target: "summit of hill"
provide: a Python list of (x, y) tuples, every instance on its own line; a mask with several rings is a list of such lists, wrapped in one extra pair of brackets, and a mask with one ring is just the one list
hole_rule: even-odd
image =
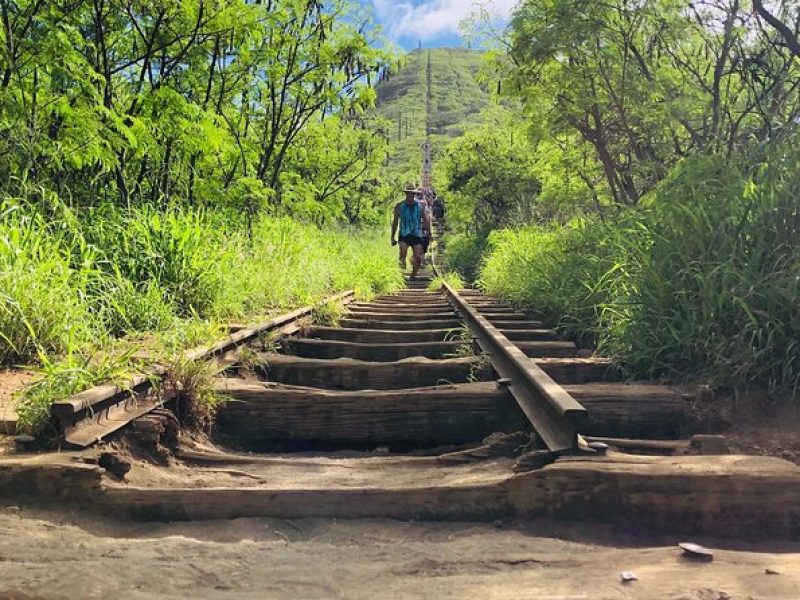
[[(403, 56), (393, 71), (376, 86), (378, 115), (389, 121), (388, 134), (391, 146), (389, 165), (392, 169), (413, 172), (419, 168), (421, 152), (420, 148), (425, 138), (428, 125), (435, 156), (452, 141), (480, 122), (480, 114), (489, 102), (489, 93), (478, 82), (477, 76), (483, 56), (482, 52), (460, 48), (438, 48), (417, 50)], [(426, 99), (428, 74), (430, 69), (430, 100)]]

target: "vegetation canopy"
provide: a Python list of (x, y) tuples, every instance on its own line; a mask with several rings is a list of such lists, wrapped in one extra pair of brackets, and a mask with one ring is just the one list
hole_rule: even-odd
[[(726, 386), (756, 383), (797, 390), (800, 379), (800, 249), (800, 132), (800, 2), (521, 0), (504, 31), (481, 9), (463, 24), (468, 39), (487, 44), (485, 51), (449, 48), (392, 54), (362, 2), (297, 0), (0, 0), (0, 364), (33, 364), (44, 377), (23, 393), (19, 413), (32, 430), (46, 420), (49, 403), (104, 378), (119, 379), (143, 357), (173, 357), (183, 347), (214, 339), (229, 321), (254, 320), (350, 287), (362, 297), (397, 288), (403, 282), (388, 237), (389, 210), (403, 185), (420, 181), (421, 142), (433, 142), (433, 184), (447, 208), (446, 261), (465, 280), (529, 308), (586, 346), (617, 358), (631, 376), (697, 376)], [(336, 323), (337, 309), (318, 309), (320, 322)]]

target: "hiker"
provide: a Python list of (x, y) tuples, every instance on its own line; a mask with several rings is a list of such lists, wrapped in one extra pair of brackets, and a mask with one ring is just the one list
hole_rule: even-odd
[[(418, 200), (421, 205), (423, 210), (421, 226), (422, 228), (422, 253), (421, 266), (425, 266), (426, 256), (428, 255), (428, 251), (431, 239), (431, 232), (430, 225), (432, 221), (431, 202), (431, 198), (427, 189)], [(429, 225), (426, 227), (426, 223)]]
[(421, 263), (423, 251), (423, 230), (430, 236), (430, 222), (422, 205), (416, 199), (418, 190), (408, 186), (404, 191), (405, 199), (395, 205), (391, 231), (391, 241), (392, 245), (398, 244), (397, 232), (399, 224), (399, 257), (401, 269), (406, 270), (406, 259), (408, 248), (412, 247), (412, 266), (411, 281), (415, 281)]
[(443, 222), (445, 213), (445, 209), (443, 201), (437, 196), (434, 191), (433, 197), (433, 201), (431, 205), (432, 213), (434, 218), (438, 221)]

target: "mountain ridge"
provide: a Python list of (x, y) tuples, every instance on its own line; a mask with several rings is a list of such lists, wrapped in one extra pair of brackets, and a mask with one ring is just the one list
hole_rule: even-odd
[[(426, 136), (426, 128), (429, 123), (434, 160), (452, 140), (462, 135), (469, 127), (480, 123), (482, 110), (489, 104), (490, 94), (476, 81), (483, 55), (480, 51), (457, 48), (439, 48), (426, 50), (416, 50), (402, 57), (399, 67), (376, 85), (377, 101), (376, 114), (388, 122), (387, 136), (391, 145), (387, 167), (392, 171), (400, 171), (411, 176), (419, 170), (422, 144)], [(426, 119), (427, 73), (429, 63), (431, 78), (430, 113)]]

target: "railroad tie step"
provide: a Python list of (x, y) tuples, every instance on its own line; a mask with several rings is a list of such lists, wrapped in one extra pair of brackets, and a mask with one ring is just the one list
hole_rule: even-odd
[(383, 344), (402, 343), (415, 343), (445, 341), (453, 338), (454, 332), (450, 329), (394, 330), (386, 330), (362, 328), (343, 328), (317, 327), (308, 331), (306, 336), (310, 338), (343, 341), (358, 343)]
[(403, 320), (385, 320), (372, 317), (355, 316), (347, 317), (341, 320), (342, 327), (357, 329), (386, 330), (396, 330), (401, 329), (406, 331), (417, 330), (444, 329), (459, 329), (462, 325), (461, 321), (454, 317), (443, 319), (417, 320), (413, 317)]
[(217, 421), (217, 433), (224, 439), (235, 442), (236, 447), (257, 450), (277, 444), (292, 443), (299, 445), (352, 448), (367, 448), (384, 445), (394, 449), (413, 449), (478, 442), (495, 431), (514, 431), (525, 428), (526, 420), (507, 390), (495, 382), (452, 384), (429, 387), (393, 390), (334, 391), (240, 380), (220, 379), (215, 387), (233, 400), (221, 406)]
[(398, 361), (376, 362), (348, 358), (332, 359), (318, 359), (269, 353), (261, 355), (255, 372), (268, 381), (287, 384), (335, 390), (398, 389), (413, 387), (424, 387), (450, 383), (464, 383), (474, 380), (492, 380), (492, 370), (478, 357), (451, 358), (438, 360), (416, 357)]
[(290, 338), (285, 341), (285, 351), (294, 355), (307, 358), (333, 359), (340, 358), (352, 358), (361, 360), (379, 362), (396, 361), (413, 357), (424, 357), (434, 359), (438, 359), (456, 355), (465, 343), (458, 341), (442, 341), (403, 343), (357, 343), (334, 340), (324, 340), (308, 338)]
[(454, 311), (408, 313), (365, 311), (354, 311), (347, 314), (347, 318), (360, 319), (360, 320), (405, 323), (411, 321), (432, 321), (453, 320), (458, 318)]
[(534, 358), (559, 357), (576, 357), (579, 351), (573, 342), (563, 341), (521, 341), (515, 344), (525, 354), (529, 357)]
[(515, 342), (543, 341), (552, 340), (557, 340), (558, 338), (554, 330), (539, 328), (532, 328), (530, 329), (500, 329), (500, 332), (508, 339)]

